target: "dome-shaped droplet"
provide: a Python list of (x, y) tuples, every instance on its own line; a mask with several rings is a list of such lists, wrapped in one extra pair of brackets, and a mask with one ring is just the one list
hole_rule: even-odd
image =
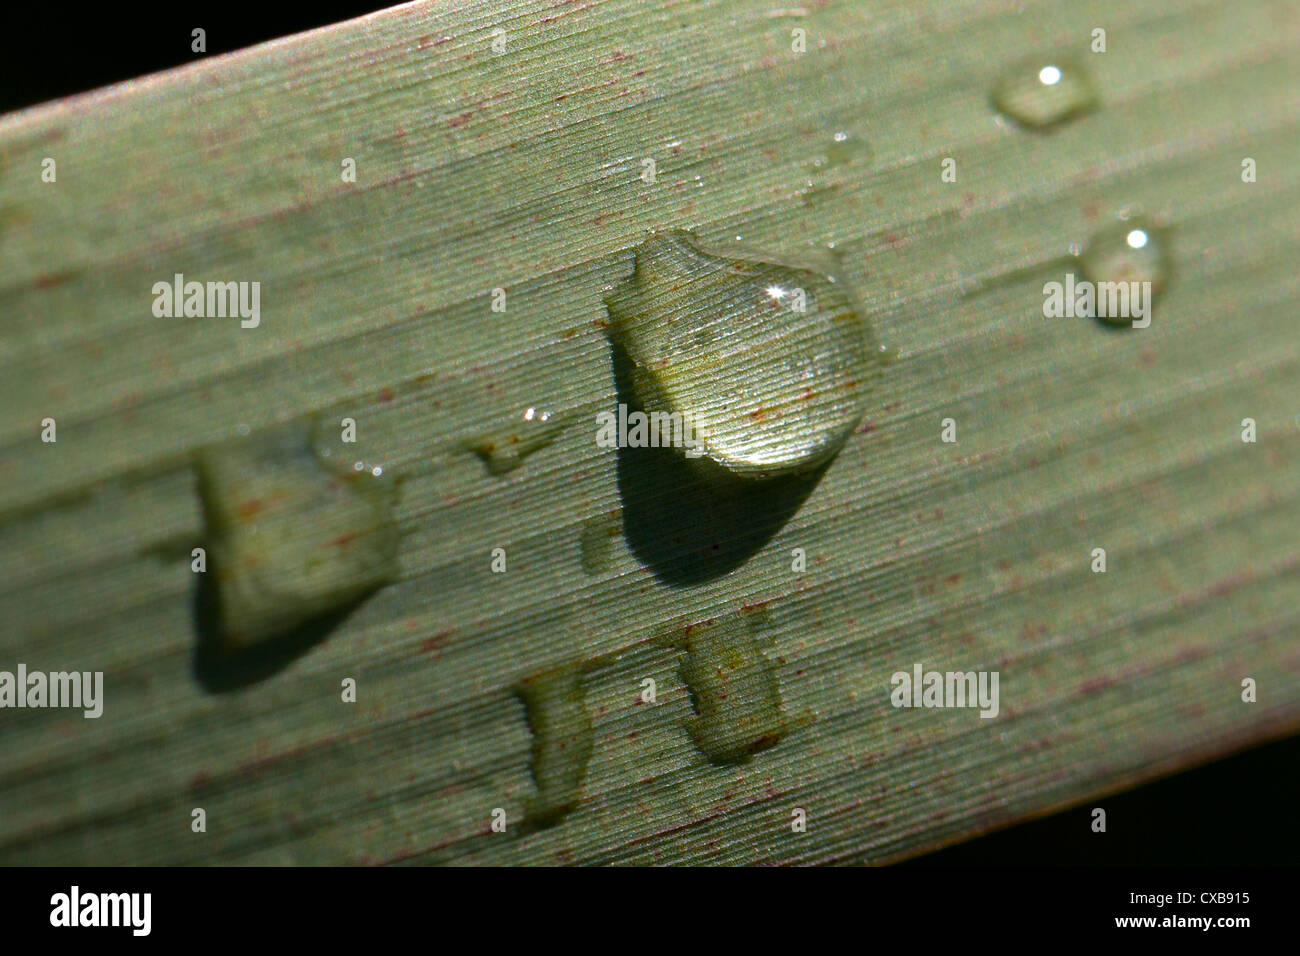
[(1050, 127), (1088, 112), (1097, 105), (1097, 97), (1091, 82), (1080, 64), (1071, 58), (1041, 57), (1019, 61), (1002, 74), (993, 91), (993, 102), (998, 109), (1021, 125), (1034, 128)]
[[(1141, 294), (1149, 311), (1150, 298), (1166, 286), (1170, 270), (1168, 251), (1167, 231), (1143, 216), (1124, 213), (1119, 220), (1097, 231), (1090, 239), (1078, 258), (1085, 277), (1100, 288), (1103, 283), (1128, 284), (1131, 297)], [(1130, 325), (1130, 315), (1108, 315), (1106, 309), (1098, 308), (1097, 317), (1114, 325)]]
[(709, 250), (683, 229), (655, 234), (636, 249), (635, 272), (606, 299), (611, 317), (610, 337), (631, 361), (633, 386), (645, 410), (679, 414), (706, 457), (739, 476), (756, 477), (802, 471), (824, 462), (836, 452), (862, 416), (877, 349), (869, 326), (853, 294), (831, 274), (832, 263), (800, 262), (745, 250)]

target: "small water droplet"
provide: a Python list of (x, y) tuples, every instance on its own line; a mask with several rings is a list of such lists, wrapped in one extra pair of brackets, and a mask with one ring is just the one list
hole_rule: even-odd
[[(319, 464), (333, 474), (350, 481), (382, 477), (385, 473), (384, 467), (375, 461), (366, 457), (361, 445), (343, 441), (338, 424), (343, 413), (323, 413), (315, 416), (307, 432), (310, 447)], [(362, 487), (368, 487), (372, 482), (362, 480)], [(362, 458), (354, 457), (359, 453), (363, 454)]]
[[(1170, 270), (1167, 231), (1135, 211), (1125, 210), (1118, 220), (1098, 230), (1090, 239), (1078, 258), (1081, 269), (1091, 283), (1148, 283), (1152, 297), (1167, 286)], [(1131, 319), (1125, 316), (1099, 316), (1102, 320), (1118, 325), (1130, 325)]]
[(1097, 104), (1096, 92), (1082, 65), (1074, 58), (1057, 58), (1023, 59), (1004, 72), (994, 87), (993, 101), (996, 108), (1023, 126), (1040, 129), (1047, 128), (1077, 117), (1093, 109)]
[(826, 149), (827, 167), (834, 168), (844, 166), (865, 158), (868, 154), (867, 145), (863, 140), (850, 132), (841, 130), (834, 133)]
[(743, 249), (712, 250), (682, 229), (655, 233), (636, 249), (636, 270), (606, 301), (612, 321), (608, 334), (632, 363), (633, 386), (646, 411), (676, 412), (692, 427), (706, 457), (739, 477), (758, 477), (809, 470), (834, 456), (863, 414), (878, 351), (872, 332), (856, 298), (830, 271), (838, 267), (827, 254), (815, 263), (810, 255), (804, 261)]
[(812, 203), (827, 199), (844, 183), (845, 167), (868, 160), (870, 152), (865, 141), (849, 131), (839, 130), (825, 138), (822, 149), (804, 162), (804, 167), (812, 171), (812, 176), (807, 178), (802, 191), (805, 202)]
[(529, 405), (503, 427), (486, 432), (463, 442), (462, 447), (480, 457), (491, 475), (503, 475), (519, 467), (529, 455), (552, 444), (569, 423), (571, 417), (534, 405)]

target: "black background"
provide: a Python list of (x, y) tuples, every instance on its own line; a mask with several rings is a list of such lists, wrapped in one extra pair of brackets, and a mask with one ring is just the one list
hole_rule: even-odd
[[(987, 835), (910, 861), (906, 866), (1027, 864), (1050, 865), (1089, 864), (1206, 865), (1294, 864), (1300, 860), (1300, 737), (1291, 737), (1134, 790)], [(115, 4), (78, 9), (57, 3), (33, 11), (16, 2), (5, 9), (6, 25), (0, 33), (0, 111), (8, 111), (191, 62), (201, 56), (190, 51), (192, 28), (207, 30), (207, 57), (381, 9), (385, 3), (313, 3), (296, 7), (265, 3), (189, 3), (182, 9), (135, 4)], [(1106, 808), (1108, 831), (1103, 836), (1090, 832), (1091, 807)]]

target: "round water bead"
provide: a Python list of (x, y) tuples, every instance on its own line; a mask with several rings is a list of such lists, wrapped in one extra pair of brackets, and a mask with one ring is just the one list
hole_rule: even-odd
[[(1144, 216), (1125, 213), (1117, 221), (1098, 230), (1091, 238), (1079, 257), (1080, 266), (1087, 279), (1094, 283), (1150, 283), (1149, 290), (1152, 297), (1167, 285), (1170, 270), (1167, 232)], [(1102, 320), (1118, 325), (1129, 325), (1131, 320), (1123, 316), (1113, 317), (1100, 316)]]
[(833, 457), (861, 418), (878, 351), (870, 326), (851, 291), (832, 274), (837, 267), (829, 255), (822, 261), (774, 256), (740, 247), (721, 249), (706, 248), (688, 231), (678, 229), (655, 233), (636, 249), (634, 273), (605, 299), (612, 319), (609, 336), (631, 361), (633, 386), (646, 412), (678, 413), (707, 458), (740, 477), (763, 477), (809, 470)]
[(993, 90), (993, 100), (996, 108), (1023, 126), (1035, 128), (1047, 128), (1076, 117), (1094, 108), (1097, 103), (1096, 93), (1083, 67), (1072, 58), (1039, 58), (1018, 61), (1004, 72)]

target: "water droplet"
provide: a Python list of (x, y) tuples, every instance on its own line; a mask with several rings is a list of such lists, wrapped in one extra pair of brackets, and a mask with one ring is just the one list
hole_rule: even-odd
[[(309, 431), (311, 449), (320, 464), (331, 472), (348, 479), (379, 478), (385, 474), (384, 466), (366, 457), (357, 458), (359, 444), (344, 441), (338, 424), (346, 412), (317, 414)], [(361, 487), (369, 487), (366, 482)]]
[(616, 509), (610, 512), (597, 515), (587, 519), (583, 522), (580, 540), (582, 566), (585, 572), (593, 576), (605, 573), (610, 568), (613, 543), (622, 530), (621, 509)]
[(850, 164), (864, 158), (868, 155), (868, 149), (866, 143), (858, 137), (847, 131), (837, 131), (832, 135), (831, 140), (826, 149), (826, 163), (829, 168), (834, 168)]
[(712, 620), (689, 625), (670, 641), (685, 651), (679, 673), (689, 689), (696, 715), (688, 721), (688, 728), (698, 748), (712, 763), (725, 764), (744, 762), (754, 754), (777, 744), (787, 732), (776, 665), (764, 654), (758, 633), (766, 623), (764, 616), (733, 612)]
[(526, 818), (531, 824), (544, 825), (557, 822), (578, 804), (594, 744), (592, 721), (587, 705), (580, 670), (575, 666), (525, 679), (514, 690), (524, 703), (528, 722), (533, 735), (531, 771), (537, 789), (526, 810)]
[(1072, 58), (1039, 58), (1019, 61), (1004, 73), (995, 86), (993, 99), (995, 107), (1025, 127), (1047, 128), (1074, 118), (1095, 108), (1097, 101), (1095, 89), (1080, 63)]
[(463, 448), (476, 454), (481, 458), (490, 474), (501, 475), (517, 469), (529, 455), (552, 444), (569, 423), (571, 417), (534, 405), (529, 405), (503, 427), (474, 437), (462, 443)]
[(759, 477), (810, 470), (833, 456), (862, 416), (878, 352), (870, 327), (850, 290), (832, 274), (839, 269), (833, 261), (799, 261), (743, 249), (711, 250), (682, 229), (655, 234), (637, 248), (635, 272), (605, 300), (612, 319), (609, 335), (631, 362), (633, 386), (647, 412), (680, 413), (709, 459), (740, 477)]
[(870, 152), (865, 141), (849, 131), (841, 130), (833, 133), (823, 141), (823, 148), (804, 163), (805, 167), (811, 167), (812, 175), (806, 179), (802, 193), (804, 201), (811, 204), (830, 199), (845, 182), (845, 167), (862, 162), (869, 158)]
[(210, 566), (206, 573), (215, 575), (217, 607), (223, 641), (232, 648), (256, 643), (279, 635), (315, 617), (344, 607), (397, 577), (399, 532), (392, 515), (397, 483), (341, 468), (316, 454), (310, 432), (299, 425), (286, 425), (200, 450), (197, 460), (206, 523)]
[[(1126, 209), (1117, 220), (1094, 233), (1078, 257), (1081, 270), (1092, 283), (1148, 283), (1152, 297), (1167, 285), (1170, 272), (1167, 231), (1140, 214)], [(1118, 325), (1130, 325), (1131, 319), (1124, 316), (1099, 316), (1102, 320)]]

